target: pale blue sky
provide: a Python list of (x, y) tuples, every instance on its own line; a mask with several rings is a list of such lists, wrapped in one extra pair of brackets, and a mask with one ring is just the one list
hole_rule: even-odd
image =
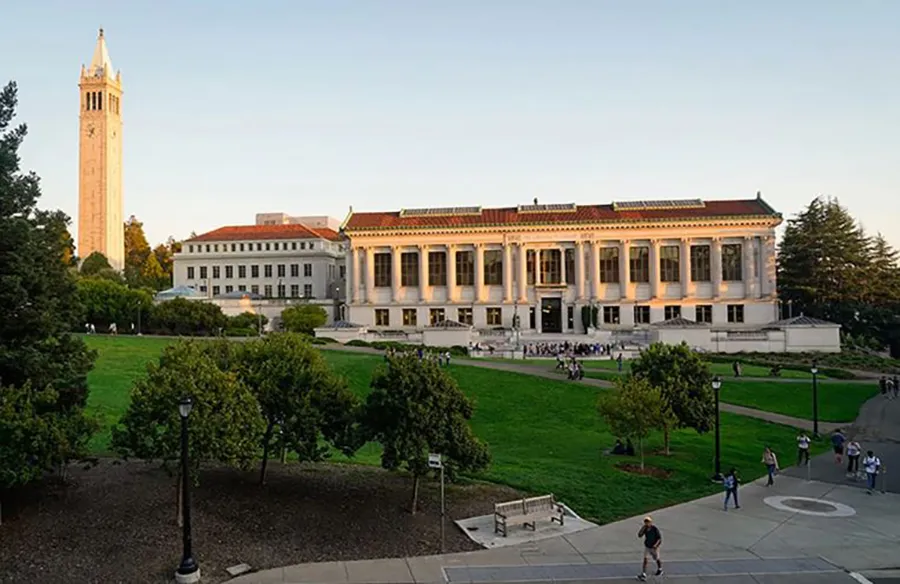
[(151, 243), (225, 225), (251, 223), (256, 211), (344, 216), (351, 204), (358, 210), (390, 210), (403, 207), (468, 205), (503, 206), (531, 201), (592, 203), (634, 199), (753, 197), (757, 190), (788, 217), (818, 194), (836, 194), (872, 231), (880, 230), (900, 246), (900, 1), (567, 0), (401, 0), (111, 1), (31, 0), (6, 3), (0, 41), (2, 81), (13, 78), (20, 84), (20, 119), (31, 127), (22, 162), (43, 176), (44, 204), (77, 216), (78, 72), (91, 59), (98, 27), (104, 26), (113, 64), (123, 75), (125, 214), (143, 219)]

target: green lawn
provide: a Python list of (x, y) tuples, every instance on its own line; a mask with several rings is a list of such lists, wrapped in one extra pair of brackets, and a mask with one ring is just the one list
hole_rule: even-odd
[[(812, 419), (813, 396), (812, 383), (784, 383), (725, 379), (722, 384), (721, 398), (724, 402), (768, 411), (803, 419)], [(877, 394), (879, 390), (877, 383), (852, 383), (830, 382), (818, 384), (818, 407), (820, 420), (830, 422), (851, 422), (855, 420), (863, 403)]]
[[(673, 472), (668, 480), (633, 475), (619, 470), (613, 465), (629, 459), (602, 455), (603, 450), (612, 446), (616, 437), (610, 435), (596, 413), (598, 388), (456, 364), (449, 369), (476, 406), (473, 427), (477, 435), (489, 443), (494, 459), (491, 468), (476, 478), (503, 483), (535, 494), (552, 492), (587, 518), (608, 522), (718, 491), (708, 480), (713, 468), (713, 435), (698, 435), (691, 431), (677, 431), (672, 438), (673, 456), (650, 455), (647, 464)], [(101, 357), (90, 379), (92, 394), (89, 402), (91, 411), (102, 414), (107, 424), (125, 409), (131, 383), (169, 340), (151, 339), (87, 337), (87, 343), (101, 351)], [(722, 470), (735, 465), (746, 480), (762, 475), (761, 452), (766, 443), (780, 453), (793, 453), (796, 433), (793, 429), (726, 413), (722, 415)], [(380, 356), (325, 350), (324, 355), (358, 395), (366, 395), (372, 369), (383, 361)], [(378, 464), (379, 446), (370, 443), (355, 458), (358, 462)], [(647, 451), (660, 449), (662, 436), (652, 437)], [(95, 448), (104, 451), (109, 434), (96, 438)]]

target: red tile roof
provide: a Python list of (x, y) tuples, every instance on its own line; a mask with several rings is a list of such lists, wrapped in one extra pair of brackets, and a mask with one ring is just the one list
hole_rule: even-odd
[(247, 240), (276, 240), (299, 239), (324, 239), (332, 241), (340, 241), (341, 235), (329, 228), (311, 228), (301, 224), (281, 224), (279, 225), (261, 225), (227, 226), (202, 234), (188, 240), (186, 242), (213, 242)]
[(760, 198), (744, 200), (726, 200), (706, 201), (698, 205), (669, 208), (661, 208), (648, 201), (645, 209), (616, 209), (615, 204), (599, 205), (579, 205), (573, 210), (533, 211), (522, 212), (519, 208), (485, 208), (477, 212), (466, 213), (466, 208), (460, 208), (459, 212), (438, 213), (431, 215), (410, 215), (400, 212), (370, 212), (352, 213), (344, 226), (346, 232), (411, 228), (439, 228), (555, 224), (583, 224), (617, 222), (636, 222), (660, 220), (738, 217), (764, 217), (781, 218), (779, 214)]

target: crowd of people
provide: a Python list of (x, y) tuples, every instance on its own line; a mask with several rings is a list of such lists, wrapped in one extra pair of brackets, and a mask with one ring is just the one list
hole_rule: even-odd
[(591, 357), (608, 356), (611, 358), (616, 350), (624, 350), (625, 346), (624, 343), (571, 343), (566, 341), (558, 343), (531, 343), (524, 345), (524, 351), (526, 356), (538, 357), (549, 357), (561, 355), (570, 356)]
[(449, 366), (451, 363), (451, 355), (450, 351), (427, 351), (421, 347), (413, 350), (401, 350), (395, 347), (388, 347), (385, 351), (384, 356), (385, 362), (392, 356), (415, 354), (419, 360), (425, 360), (435, 362), (440, 366)]

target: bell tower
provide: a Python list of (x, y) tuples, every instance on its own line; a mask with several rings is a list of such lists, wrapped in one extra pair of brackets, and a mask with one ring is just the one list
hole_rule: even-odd
[(104, 32), (101, 27), (89, 68), (82, 65), (80, 78), (79, 185), (78, 254), (82, 260), (95, 251), (105, 254), (114, 270), (124, 269), (124, 237), (122, 179), (122, 121), (121, 117), (122, 93), (121, 72), (114, 72), (108, 52)]

